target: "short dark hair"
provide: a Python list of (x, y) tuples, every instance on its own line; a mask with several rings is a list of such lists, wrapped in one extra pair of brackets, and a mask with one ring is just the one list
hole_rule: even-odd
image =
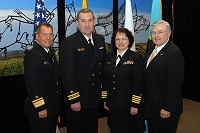
[(128, 36), (129, 43), (128, 47), (131, 48), (133, 44), (134, 40), (134, 35), (133, 37), (132, 32), (125, 28), (121, 28), (114, 30), (114, 31), (111, 38), (111, 42), (112, 46), (116, 47), (115, 44), (115, 38), (117, 33), (122, 33), (126, 34), (127, 38)]
[(78, 20), (80, 16), (80, 13), (92, 13), (94, 19), (95, 19), (94, 15), (91, 9), (87, 8), (83, 8), (85, 9), (82, 9), (77, 13), (76, 20)]
[(36, 31), (37, 34), (40, 33), (40, 30), (42, 26), (46, 26), (48, 29), (50, 27), (52, 30), (53, 32), (53, 28), (51, 24), (45, 23), (41, 23), (37, 26)]

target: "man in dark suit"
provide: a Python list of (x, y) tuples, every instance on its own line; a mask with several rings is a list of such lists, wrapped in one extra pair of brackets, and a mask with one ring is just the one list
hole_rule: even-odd
[(184, 59), (182, 54), (180, 50), (173, 42), (169, 40), (171, 33), (171, 29), (169, 23), (162, 20), (160, 20), (153, 23), (151, 31), (153, 44), (148, 46), (146, 58), (145, 83), (145, 92), (143, 96), (145, 100), (144, 114), (148, 122), (149, 133), (175, 133), (176, 131), (180, 115), (183, 110), (182, 99), (182, 95), (181, 91), (183, 83), (184, 77)]
[(51, 48), (53, 41), (54, 36), (53, 33), (53, 27), (49, 24), (39, 24), (36, 30), (36, 39), (38, 44), (31, 49), (31, 50), (27, 52), (24, 58), (24, 69), (25, 81), (28, 94), (28, 97), (25, 102), (24, 112), (27, 116), (30, 124), (31, 133), (55, 133), (56, 129), (57, 117), (59, 113), (60, 99), (60, 88), (59, 69), (54, 52)]
[(98, 119), (99, 107), (101, 103), (101, 73), (103, 64), (103, 60), (105, 55), (105, 44), (103, 36), (93, 33), (94, 29), (94, 16), (93, 12), (89, 9), (83, 9), (78, 12), (77, 17), (76, 24), (78, 28), (78, 31), (72, 35), (64, 39), (61, 44), (60, 49), (60, 60), (61, 76), (62, 82), (64, 86), (65, 92), (65, 96), (67, 124), (67, 133), (96, 133), (98, 128)]

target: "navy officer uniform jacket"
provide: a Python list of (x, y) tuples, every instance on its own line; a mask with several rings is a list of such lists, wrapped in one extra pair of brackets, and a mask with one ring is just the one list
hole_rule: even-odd
[(64, 39), (60, 47), (60, 60), (61, 76), (62, 82), (64, 86), (66, 103), (71, 104), (78, 102), (81, 102), (81, 108), (94, 108), (98, 107), (101, 103), (101, 78), (103, 62), (105, 54), (105, 44), (103, 36), (93, 33), (92, 34), (93, 41), (94, 43), (94, 47), (88, 44), (88, 42), (82, 33), (78, 30), (77, 32), (70, 36)]
[(121, 108), (134, 107), (138, 108), (140, 104), (142, 98), (143, 84), (144, 81), (143, 76), (145, 66), (143, 57), (138, 53), (134, 52), (129, 49), (127, 49), (127, 50), (121, 58), (119, 62), (115, 68), (116, 62), (117, 51), (108, 54), (106, 57), (104, 69), (105, 79), (104, 77), (102, 96), (103, 101), (107, 103), (105, 104), (109, 107)]
[(46, 109), (48, 113), (48, 116), (58, 115), (59, 114), (60, 104), (60, 84), (59, 67), (54, 54), (54, 51), (49, 48), (50, 52), (51, 52), (52, 58), (48, 55), (44, 48), (38, 44), (33, 48), (27, 52), (24, 58), (24, 68), (25, 82), (28, 94), (28, 97), (25, 102), (24, 113), (29, 116), (37, 116), (38, 118), (38, 112), (43, 110)]

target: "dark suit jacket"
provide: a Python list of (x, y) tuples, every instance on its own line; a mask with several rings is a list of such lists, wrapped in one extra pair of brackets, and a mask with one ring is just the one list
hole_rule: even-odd
[(66, 94), (66, 104), (72, 104), (77, 102), (81, 102), (81, 107), (84, 108), (91, 108), (99, 106), (101, 103), (101, 74), (103, 61), (105, 54), (105, 44), (103, 36), (96, 34), (93, 33), (92, 35), (94, 43), (94, 47), (88, 44), (88, 42), (80, 31), (77, 31), (77, 32), (70, 36), (64, 39), (60, 47), (60, 59), (61, 77), (64, 87)]
[(144, 59), (139, 53), (134, 52), (129, 49), (124, 53), (117, 66), (115, 68), (117, 52), (116, 51), (107, 55), (106, 57), (104, 69), (105, 73), (105, 79), (103, 83), (103, 88), (102, 97), (106, 103), (108, 107), (122, 108), (137, 107), (141, 104), (140, 103), (142, 96), (144, 81), (143, 75), (145, 66)]
[[(180, 50), (172, 41), (168, 41), (167, 43), (161, 50), (153, 59), (145, 70), (145, 91), (144, 95), (145, 101), (145, 107), (144, 109), (145, 113), (145, 117), (150, 118), (160, 118), (160, 110), (163, 109), (167, 111), (171, 112), (171, 114), (175, 113), (177, 114), (181, 114), (183, 110), (182, 103), (182, 96), (181, 91), (183, 83), (184, 77), (184, 59), (182, 54)], [(150, 45), (149, 44), (146, 59), (146, 63), (148, 59), (155, 46), (154, 45)]]
[(50, 57), (44, 49), (45, 48), (41, 47), (38, 43), (34, 48), (27, 52), (24, 58), (24, 69), (25, 81), (28, 94), (28, 98), (26, 99), (25, 104), (24, 111), (26, 115), (33, 116), (38, 116), (38, 112), (47, 109), (47, 112), (48, 116), (52, 115), (56, 115), (59, 113), (60, 99), (60, 86), (59, 69), (57, 61), (53, 51), (50, 49), (51, 54), (54, 61), (54, 67), (53, 64), (52, 60)]

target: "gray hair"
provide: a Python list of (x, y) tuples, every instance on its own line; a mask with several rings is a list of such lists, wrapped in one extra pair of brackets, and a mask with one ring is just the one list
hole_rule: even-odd
[(159, 24), (163, 24), (165, 28), (166, 32), (170, 33), (171, 35), (171, 28), (168, 22), (163, 20), (160, 20), (156, 21), (152, 24), (151, 29), (152, 32), (153, 27), (159, 25)]
[(37, 26), (36, 31), (36, 33), (39, 34), (42, 26), (44, 26), (48, 28), (50, 27), (52, 30), (53, 32), (53, 28), (51, 24), (45, 23), (41, 23)]

